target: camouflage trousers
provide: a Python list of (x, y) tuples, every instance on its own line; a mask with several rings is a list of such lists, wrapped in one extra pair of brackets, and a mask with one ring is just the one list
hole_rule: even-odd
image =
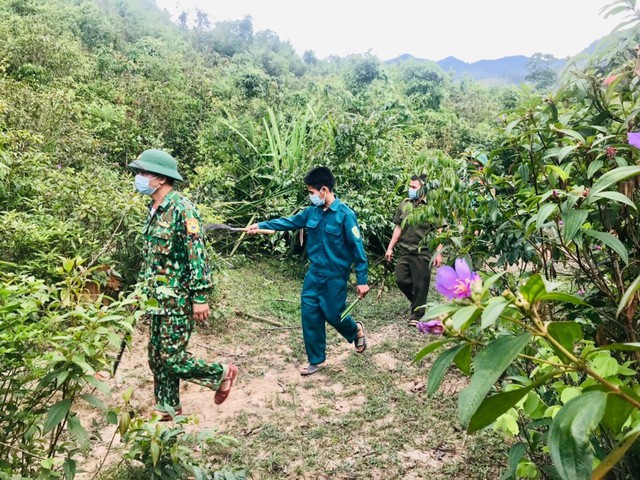
[(154, 377), (154, 393), (157, 406), (161, 407), (166, 405), (177, 409), (181, 407), (179, 392), (180, 380), (187, 380), (216, 391), (225, 375), (225, 366), (217, 363), (208, 363), (192, 356), (187, 350), (187, 345), (193, 329), (194, 321), (191, 317), (181, 315), (163, 316), (150, 315), (151, 328), (148, 355), (149, 364)]

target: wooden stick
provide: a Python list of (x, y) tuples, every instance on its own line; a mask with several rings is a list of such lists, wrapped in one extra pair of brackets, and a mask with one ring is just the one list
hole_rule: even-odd
[(247, 356), (245, 354), (241, 353), (233, 353), (229, 352), (219, 349), (201, 344), (197, 342), (191, 341), (190, 343), (199, 347), (229, 356), (243, 357)]
[(238, 310), (240, 309), (232, 308), (233, 312), (240, 317), (244, 317), (254, 319), (266, 323), (279, 327), (285, 327), (282, 323), (268, 318), (259, 316), (245, 312)]

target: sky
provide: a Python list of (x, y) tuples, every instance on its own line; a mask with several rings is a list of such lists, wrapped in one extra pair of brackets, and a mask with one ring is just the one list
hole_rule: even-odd
[(211, 21), (238, 20), (247, 15), (252, 16), (254, 31), (271, 29), (283, 40), (288, 40), (299, 54), (311, 49), (320, 58), (370, 52), (385, 61), (407, 52), (416, 57), (437, 61), (452, 55), (467, 62), (513, 55), (531, 55), (537, 52), (553, 54), (557, 58), (575, 55), (590, 45), (593, 41), (606, 35), (622, 20), (620, 16), (604, 19), (599, 11), (612, 0), (347, 0), (157, 0), (157, 4), (175, 17), (183, 10), (193, 12), (198, 8), (207, 13)]

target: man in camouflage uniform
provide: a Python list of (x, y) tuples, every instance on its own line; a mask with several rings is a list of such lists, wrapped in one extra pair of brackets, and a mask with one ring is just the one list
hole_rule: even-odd
[(216, 391), (215, 403), (220, 404), (226, 399), (237, 374), (237, 366), (205, 362), (190, 355), (186, 349), (195, 321), (205, 321), (209, 315), (207, 296), (213, 285), (207, 260), (200, 219), (198, 212), (192, 203), (173, 189), (173, 181), (182, 181), (176, 162), (170, 154), (160, 150), (146, 150), (129, 166), (136, 171), (135, 186), (140, 193), (150, 196), (149, 214), (143, 228), (144, 248), (144, 258), (140, 278), (143, 282), (150, 298), (157, 300), (158, 305), (149, 311), (151, 329), (149, 345), (149, 364), (154, 376), (154, 393), (158, 411), (165, 420), (171, 417), (164, 413), (167, 405), (180, 413), (179, 383), (181, 379), (196, 383)]
[[(429, 230), (428, 225), (411, 225), (405, 221), (414, 209), (425, 203), (425, 177), (413, 175), (409, 185), (409, 198), (403, 201), (397, 210), (393, 220), (395, 227), (384, 258), (390, 262), (393, 256), (394, 246), (398, 246), (399, 254), (394, 273), (398, 287), (410, 302), (410, 309), (409, 324), (414, 326), (423, 315), (430, 283), (431, 271), (431, 254), (423, 244), (425, 237)], [(433, 262), (435, 266), (441, 266), (442, 258), (438, 252), (443, 247), (439, 246)]]

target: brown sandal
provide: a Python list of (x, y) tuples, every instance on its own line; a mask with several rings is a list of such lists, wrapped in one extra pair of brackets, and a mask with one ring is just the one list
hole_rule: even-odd
[[(237, 377), (238, 373), (238, 367), (230, 363), (227, 367), (227, 373), (225, 377), (222, 381), (218, 389), (215, 394), (214, 401), (215, 404), (218, 405), (222, 404), (227, 398), (233, 386), (234, 382)], [(222, 391), (222, 385), (226, 382), (230, 382), (228, 388)]]

